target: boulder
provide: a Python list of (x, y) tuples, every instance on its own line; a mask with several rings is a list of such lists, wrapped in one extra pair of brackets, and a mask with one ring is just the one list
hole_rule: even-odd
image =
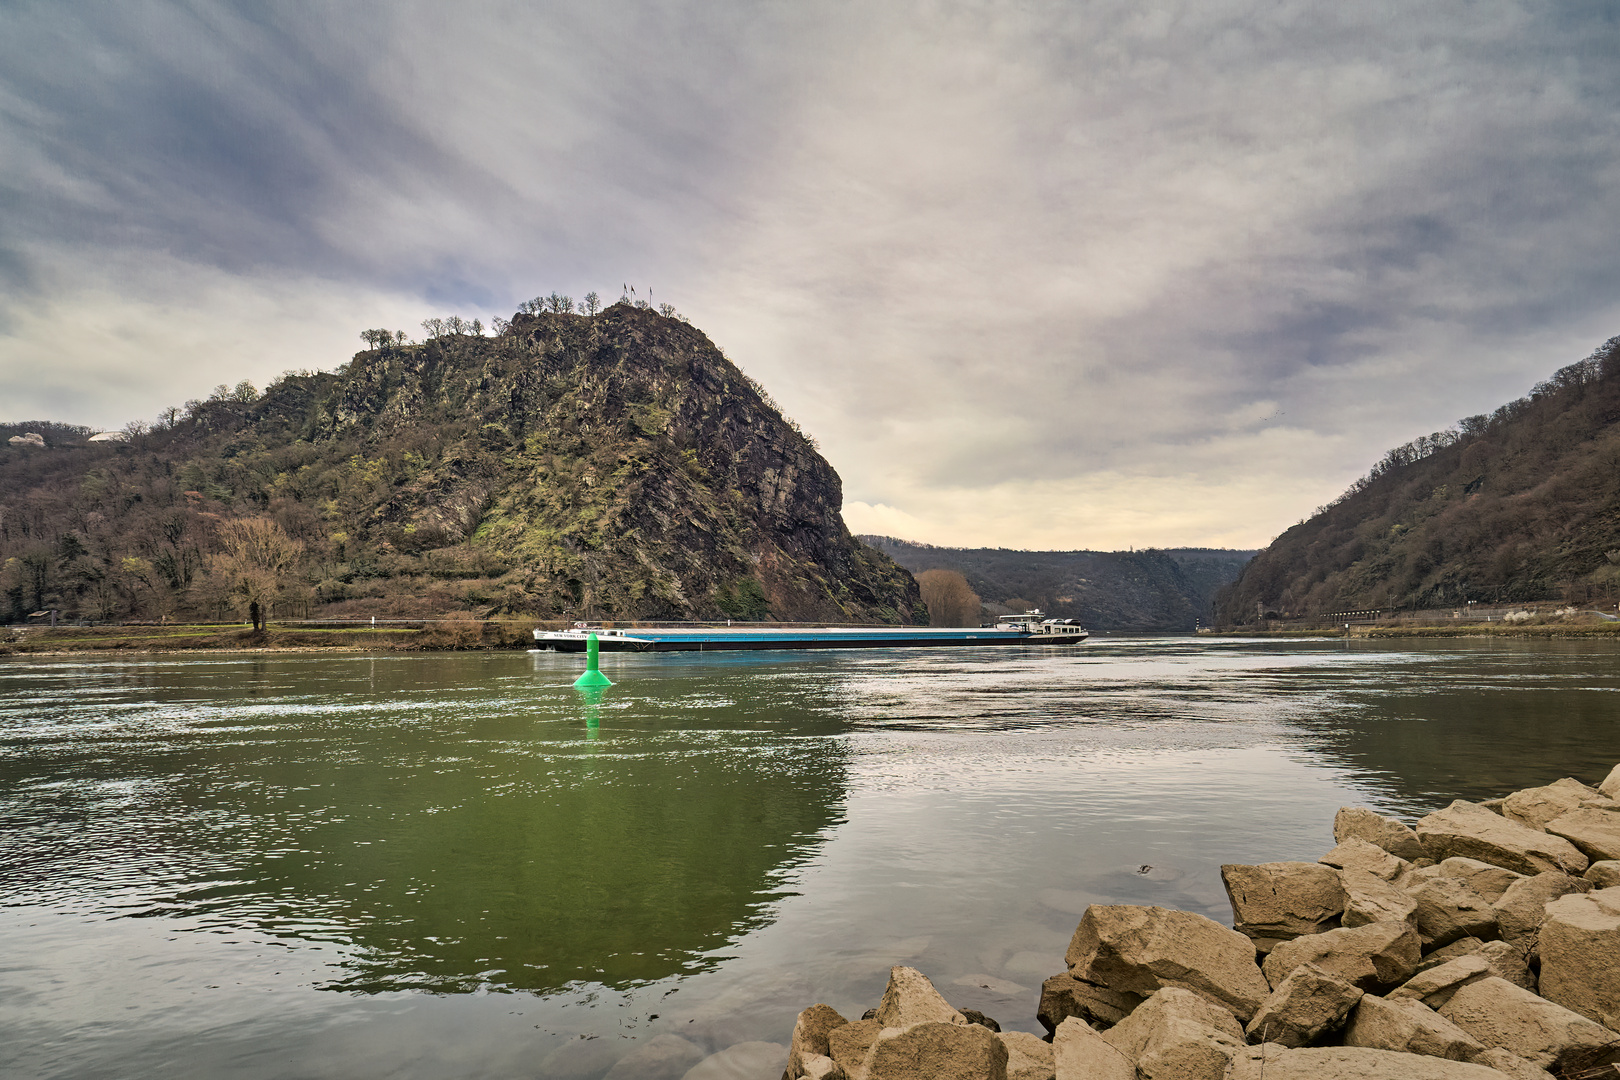
[(1341, 921), (1344, 926), (1353, 927), (1375, 922), (1405, 922), (1412, 918), (1417, 908), (1417, 901), (1406, 892), (1387, 880), (1369, 872), (1354, 868), (1348, 868), (1339, 872), (1346, 899)]
[(1261, 1005), (1244, 1029), (1250, 1040), (1280, 1044), (1291, 1048), (1309, 1045), (1325, 1034), (1339, 1029), (1365, 992), (1309, 962), (1293, 970)]
[(1053, 1043), (1056, 1080), (1136, 1080), (1135, 1063), (1103, 1039), (1101, 1035), (1078, 1018), (1071, 1017), (1061, 1022), (1054, 1034)]
[(682, 1080), (761, 1080), (781, 1075), (786, 1064), (789, 1048), (777, 1043), (754, 1041), (733, 1045), (704, 1059), (686, 1073)]
[(1234, 929), (1255, 940), (1280, 941), (1329, 929), (1337, 925), (1345, 904), (1345, 895), (1337, 869), (1319, 863), (1275, 862), (1256, 865), (1229, 864), (1221, 866), (1221, 874), (1234, 915)]
[(1042, 984), (1037, 1018), (1052, 1033), (1067, 1017), (1077, 1017), (1100, 1029), (1109, 1027), (1123, 1019), (1144, 1000), (1142, 995), (1120, 992), (1085, 982), (1065, 972), (1048, 978)]
[(1550, 785), (1514, 792), (1505, 799), (1502, 812), (1504, 816), (1536, 829), (1545, 829), (1549, 822), (1570, 811), (1589, 803), (1613, 805), (1612, 801), (1597, 790), (1571, 778), (1564, 778)]
[(1540, 930), (1540, 994), (1549, 1000), (1614, 1030), (1620, 1030), (1620, 886), (1583, 895), (1566, 895), (1546, 905), (1546, 919)]
[(1524, 874), (1534, 874), (1549, 870), (1579, 873), (1585, 870), (1589, 860), (1569, 842), (1494, 813), (1477, 804), (1457, 799), (1444, 809), (1430, 814), (1419, 821), (1416, 831), (1427, 849), (1438, 859), (1460, 856), (1476, 859)]
[(996, 1033), (1000, 1033), (1001, 1028), (998, 1022), (980, 1011), (972, 1009), (962, 1009), (962, 1014), (968, 1023), (983, 1026)]
[(1410, 998), (1389, 999), (1368, 995), (1357, 1006), (1344, 1033), (1344, 1045), (1417, 1054), (1459, 1061), (1473, 1061), (1486, 1047), (1454, 1024), (1420, 1001)]
[(1244, 1034), (1230, 1012), (1200, 995), (1175, 987), (1164, 987), (1153, 994), (1129, 1016), (1103, 1034), (1101, 1038), (1120, 1052), (1125, 1058), (1136, 1063), (1137, 1075), (1145, 1080), (1172, 1078), (1176, 1080), (1224, 1080), (1232, 1055), (1244, 1045)]
[(828, 1036), (834, 1029), (845, 1026), (849, 1021), (827, 1004), (815, 1004), (800, 1012), (796, 1021), (790, 1042), (787, 1075), (791, 1080), (805, 1073), (804, 1059), (810, 1055), (830, 1056)]
[(980, 1025), (925, 1020), (903, 1029), (884, 1029), (868, 1053), (865, 1072), (866, 1080), (1007, 1080), (1008, 1049), (997, 1034)]
[(1391, 880), (1410, 867), (1410, 863), (1357, 836), (1350, 836), (1318, 860), (1322, 864), (1344, 870), (1355, 869), (1369, 873), (1385, 880)]
[(1416, 930), (1407, 923), (1382, 922), (1351, 928), (1342, 928), (1293, 940), (1279, 945), (1264, 962), (1263, 974), (1273, 987), (1279, 986), (1296, 967), (1309, 962), (1365, 990), (1375, 991), (1400, 984), (1410, 977), (1420, 959), (1420, 941)]
[(1127, 905), (1091, 905), (1081, 919), (1066, 953), (1066, 961), (1074, 977), (1121, 992), (1147, 996), (1163, 987), (1177, 987), (1203, 994), (1246, 1021), (1271, 990), (1256, 964), (1254, 944), (1247, 937), (1199, 915), (1164, 908)]
[(850, 1080), (864, 1080), (866, 1058), (882, 1029), (882, 1023), (875, 1019), (862, 1019), (834, 1029), (828, 1033), (829, 1056), (842, 1068)]
[(1412, 860), (1426, 857), (1429, 853), (1416, 832), (1396, 819), (1383, 816), (1365, 807), (1344, 807), (1339, 810), (1334, 821), (1333, 834), (1336, 843), (1343, 843), (1347, 838), (1355, 837), (1366, 841), (1401, 859)]
[(1571, 811), (1547, 823), (1544, 828), (1550, 834), (1562, 837), (1572, 843), (1590, 859), (1598, 861), (1620, 859), (1620, 807), (1603, 808), (1583, 807)]
[(1515, 943), (1532, 939), (1543, 923), (1547, 903), (1570, 893), (1584, 893), (1590, 890), (1590, 883), (1557, 871), (1551, 871), (1525, 878), (1514, 883), (1494, 906), (1500, 937), (1505, 941)]
[(969, 1021), (940, 995), (929, 979), (916, 969), (898, 965), (891, 968), (889, 980), (874, 1017), (885, 1028), (903, 1028), (918, 1024), (935, 1022), (965, 1025)]
[(660, 1034), (618, 1060), (606, 1073), (602, 1080), (680, 1080), (688, 1071), (705, 1057), (705, 1051), (692, 1042), (672, 1034)]
[(1583, 877), (1586, 881), (1590, 881), (1595, 889), (1603, 889), (1620, 886), (1620, 860), (1604, 860), (1591, 863)]
[(1459, 879), (1442, 876), (1421, 883), (1407, 891), (1417, 905), (1412, 920), (1421, 935), (1425, 946), (1442, 946), (1466, 937), (1495, 937), (1497, 933), (1497, 914), (1491, 903)]
[(1028, 1031), (1001, 1032), (1000, 1037), (1008, 1053), (1006, 1073), (1008, 1080), (1055, 1080), (1055, 1054), (1053, 1045)]
[(1453, 856), (1438, 863), (1436, 869), (1440, 875), (1463, 881), (1474, 891), (1492, 903), (1499, 898), (1509, 886), (1524, 875), (1475, 859)]
[(828, 1056), (811, 1054), (804, 1057), (802, 1061), (800, 1080), (847, 1080), (847, 1076), (843, 1069)]
[(1500, 1073), (1505, 1074), (1513, 1080), (1557, 1080), (1550, 1073), (1536, 1065), (1505, 1050), (1493, 1047), (1486, 1049), (1473, 1060), (1475, 1064), (1486, 1065)]
[(1446, 946), (1435, 949), (1424, 955), (1414, 973), (1417, 974), (1457, 958), (1480, 950), (1485, 943), (1478, 939), (1469, 937), (1461, 939)]
[(1605, 780), (1598, 785), (1598, 791), (1609, 798), (1620, 799), (1620, 765), (1616, 765), (1610, 772)]
[(1476, 952), (1416, 974), (1386, 996), (1391, 1000), (1416, 1000), (1433, 1009), (1442, 1007), (1461, 986), (1493, 976), (1494, 972), (1484, 956)]
[(1490, 977), (1460, 988), (1439, 1012), (1484, 1045), (1502, 1048), (1543, 1068), (1572, 1071), (1620, 1060), (1620, 1034), (1568, 1009), (1499, 978)]
[(1368, 1048), (1344, 1046), (1292, 1049), (1267, 1045), (1247, 1048), (1235, 1057), (1229, 1080), (1502, 1080), (1501, 1074), (1486, 1066), (1433, 1057)]
[(1526, 989), (1536, 990), (1536, 980), (1529, 967), (1529, 951), (1525, 943), (1515, 943), (1497, 941), (1483, 943), (1477, 954), (1487, 961), (1491, 974)]

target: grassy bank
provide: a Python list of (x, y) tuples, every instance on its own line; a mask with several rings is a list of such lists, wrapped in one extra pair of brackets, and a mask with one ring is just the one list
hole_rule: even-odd
[(427, 651), (522, 648), (532, 645), (532, 629), (543, 624), (535, 620), (469, 620), (413, 621), (395, 625), (319, 626), (295, 624), (273, 625), (257, 633), (245, 624), (209, 624), (24, 627), (0, 628), (0, 655), (94, 652), (151, 652), (297, 650)]

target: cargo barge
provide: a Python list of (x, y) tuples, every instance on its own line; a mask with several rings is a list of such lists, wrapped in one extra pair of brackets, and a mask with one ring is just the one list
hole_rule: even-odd
[(590, 635), (596, 634), (601, 651), (723, 651), (727, 650), (964, 647), (1018, 645), (1076, 645), (1090, 634), (1073, 620), (1050, 619), (1036, 609), (1019, 616), (1006, 616), (989, 626), (966, 628), (942, 628), (891, 626), (825, 627), (764, 627), (741, 625), (715, 625), (670, 627), (612, 626), (580, 623), (565, 631), (533, 630), (533, 636), (540, 650), (576, 652), (585, 651)]

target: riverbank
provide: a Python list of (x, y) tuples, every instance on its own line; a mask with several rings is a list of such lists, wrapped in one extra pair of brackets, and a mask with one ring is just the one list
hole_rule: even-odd
[(1481, 638), (1536, 639), (1567, 638), (1620, 640), (1620, 621), (1569, 623), (1529, 623), (1525, 624), (1468, 622), (1453, 624), (1412, 623), (1325, 625), (1308, 628), (1249, 630), (1200, 630), (1199, 637), (1238, 638), (1271, 638), (1292, 639), (1336, 637), (1387, 639), (1398, 638)]
[(538, 626), (550, 629), (567, 625), (526, 620), (445, 620), (405, 620), (392, 625), (348, 625), (274, 624), (258, 632), (243, 624), (198, 624), (74, 626), (16, 626), (0, 628), (0, 655), (38, 655), (116, 652), (155, 653), (302, 651), (443, 651), (532, 648), (532, 630)]
[(1038, 1015), (1049, 1037), (1002, 1031), (993, 1018), (951, 1006), (921, 971), (896, 965), (880, 1003), (854, 1021), (819, 1003), (799, 1014), (789, 1049), (785, 1080), (1154, 1080), (1294, 1080), (1375, 1077), (1388, 1080), (1595, 1080), (1616, 1075), (1620, 1039), (1620, 765), (1595, 788), (1570, 778), (1482, 803), (1456, 801), (1410, 825), (1361, 807), (1342, 807), (1333, 824), (1334, 847), (1317, 861), (1222, 866), (1233, 918), (1229, 928), (1199, 914), (1154, 906), (1092, 904), (1083, 914), (1058, 971), (1042, 985)]

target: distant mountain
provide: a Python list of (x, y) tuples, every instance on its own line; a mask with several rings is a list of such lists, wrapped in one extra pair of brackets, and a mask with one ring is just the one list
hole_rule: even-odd
[(1620, 339), (1612, 338), (1586, 359), (1561, 369), (1523, 398), (1392, 450), (1343, 496), (1277, 538), (1218, 600), (1222, 622), (1239, 626), (1269, 615), (1318, 616), (1336, 611), (1555, 598), (1613, 601), (1620, 586)]
[(841, 520), (841, 481), (809, 440), (698, 330), (681, 320), (621, 302), (596, 315), (519, 313), (496, 336), (440, 330), (423, 344), (377, 330), (365, 335), (374, 346), (334, 373), (288, 374), (261, 395), (245, 382), (173, 411), (153, 429), (134, 428), (125, 442), (91, 443), (89, 429), (47, 424), (0, 425), (0, 618), (48, 608), (92, 618), (213, 614), (245, 609), (251, 596), (277, 614), (412, 615), (455, 611), (552, 617), (757, 618), (907, 622), (927, 618), (910, 574), (852, 537)]
[(914, 573), (938, 568), (960, 572), (993, 613), (1034, 605), (1057, 617), (1076, 618), (1092, 629), (1107, 631), (1186, 631), (1212, 618), (1212, 599), (1217, 590), (1235, 579), (1254, 552), (1222, 549), (1146, 549), (1124, 552), (1064, 551), (1024, 551), (995, 548), (961, 549), (919, 544), (884, 536), (863, 535), (859, 538)]

